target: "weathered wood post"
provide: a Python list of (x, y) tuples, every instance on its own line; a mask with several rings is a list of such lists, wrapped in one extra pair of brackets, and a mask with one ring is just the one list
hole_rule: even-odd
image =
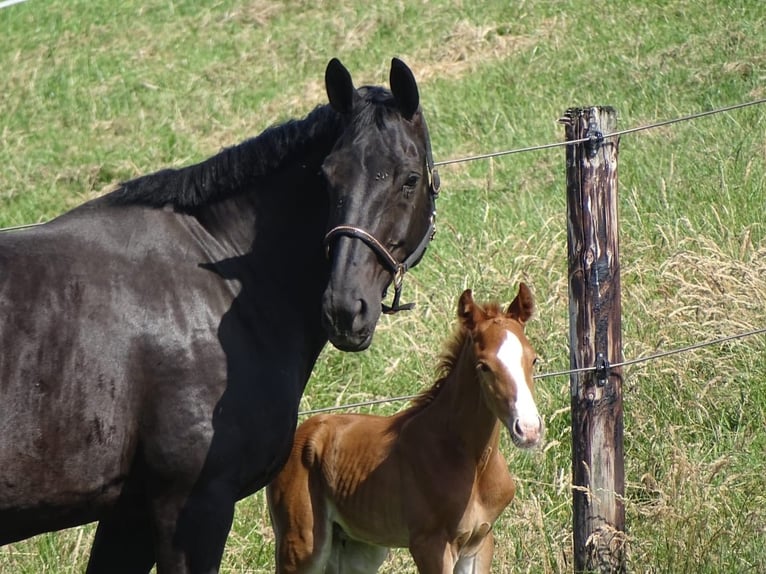
[(622, 362), (620, 272), (618, 242), (617, 178), (618, 137), (611, 138), (601, 135), (616, 131), (616, 111), (611, 107), (571, 108), (560, 121), (564, 124), (567, 141), (589, 138), (587, 142), (568, 145), (566, 149), (570, 339), (570, 365), (572, 369), (596, 369), (576, 372), (570, 376), (573, 457), (572, 457), (574, 549), (574, 572), (625, 572), (623, 412), (622, 407), (622, 369), (610, 365)]

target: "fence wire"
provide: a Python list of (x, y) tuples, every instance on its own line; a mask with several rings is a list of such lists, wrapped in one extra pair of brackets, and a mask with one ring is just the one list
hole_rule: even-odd
[[(766, 333), (766, 327), (697, 343), (687, 346), (660, 352), (645, 356), (610, 364), (609, 368), (625, 367), (659, 360), (670, 356), (684, 353), (749, 337)], [(414, 394), (388, 398), (383, 398), (342, 405), (323, 407), (299, 412), (299, 416), (304, 416), (327, 412), (351, 409), (412, 400), (419, 396), (419, 394)], [(573, 369), (537, 374), (533, 376), (535, 380), (596, 371), (596, 366)]]
[[(639, 126), (601, 135), (604, 139), (653, 129), (682, 122), (689, 121), (708, 116), (727, 112), (766, 103), (766, 98), (760, 99), (695, 113), (646, 125)], [(434, 163), (435, 166), (443, 166), (522, 153), (543, 150), (577, 144), (591, 141), (592, 138), (582, 138), (576, 140), (556, 142), (545, 144), (519, 148), (498, 151), (477, 155), (439, 161)], [(45, 221), (0, 228), (0, 232), (7, 232), (26, 229), (42, 225)]]
[(26, 1), (27, 0), (3, 0), (5, 1), (0, 1), (0, 9), (6, 8)]
[[(654, 123), (613, 132), (601, 135), (604, 139), (658, 128), (682, 122), (689, 121), (711, 115), (723, 113), (743, 108), (766, 103), (766, 97), (758, 100), (736, 104), (683, 116)], [(567, 146), (591, 141), (591, 137), (579, 139), (499, 151), (436, 162), (434, 166), (441, 166), (492, 158), (521, 153)]]
[[(655, 129), (666, 126), (766, 103), (766, 98), (760, 99), (704, 111), (658, 122), (617, 131), (601, 135), (605, 139)], [(735, 340), (766, 333), (766, 328), (759, 328), (751, 331), (704, 342), (611, 364), (611, 368), (629, 366), (648, 362)], [(548, 149), (584, 143), (593, 138), (582, 138), (575, 140), (565, 141), (498, 151), (435, 162), (434, 166), (443, 166)], [(342, 405), (322, 407), (298, 412), (299, 416), (303, 416), (412, 400), (420, 393), (389, 398), (376, 399)], [(595, 371), (596, 366), (545, 373), (534, 375), (535, 380)], [(7, 232), (39, 226), (46, 222), (41, 222), (0, 228), (0, 232)], [(0, 3), (0, 8), (24, 1), (25, 0), (12, 0)]]

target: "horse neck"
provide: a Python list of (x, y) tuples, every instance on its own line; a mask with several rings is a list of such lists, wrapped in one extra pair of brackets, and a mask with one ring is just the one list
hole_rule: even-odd
[(313, 166), (306, 164), (295, 168), (298, 173), (290, 174), (286, 173), (263, 184), (256, 184), (259, 189), (230, 197), (195, 210), (195, 218), (218, 243), (231, 255), (241, 255), (251, 251), (260, 243), (271, 241), (282, 248), (284, 257), (297, 255), (293, 251), (313, 245), (320, 245), (327, 219), (327, 198), (319, 172), (320, 161)]
[[(335, 115), (318, 118), (309, 130), (305, 125), (308, 120), (294, 121), (269, 130), (272, 140), (278, 140), (274, 146), (265, 148), (261, 144), (262, 136), (243, 143), (191, 169), (204, 173), (234, 173), (223, 178), (222, 185), (225, 198), (200, 207), (195, 210), (197, 217), (206, 228), (220, 240), (230, 240), (245, 250), (251, 246), (257, 225), (261, 236), (265, 227), (311, 232), (322, 233), (326, 224), (327, 199), (320, 171), (322, 163), (331, 150), (339, 134), (340, 123)], [(205, 180), (191, 172), (188, 179), (198, 185)], [(273, 157), (276, 148), (288, 157), (289, 161)], [(288, 146), (279, 146), (279, 138), (295, 142)], [(247, 167), (259, 163), (263, 164), (248, 174)], [(306, 133), (297, 138), (295, 132), (303, 128)], [(321, 110), (316, 110), (313, 115), (321, 116)], [(232, 163), (238, 168), (228, 168)]]
[(429, 408), (433, 409), (431, 413), (435, 420), (435, 424), (442, 424), (448, 429), (448, 433), (461, 442), (464, 449), (475, 454), (478, 459), (482, 457), (489, 446), (495, 448), (499, 440), (500, 425), (495, 416), (487, 405), (476, 370), (476, 360), (471, 339), (467, 335), (462, 344), (458, 357), (442, 384), (442, 389)]
[(267, 129), (260, 135), (223, 151), (200, 163), (178, 169), (167, 169), (122, 183), (119, 188), (100, 200), (112, 205), (137, 205), (158, 208), (170, 208), (185, 215), (193, 215), (208, 232), (226, 248), (237, 246), (233, 254), (241, 254), (243, 249), (248, 249), (254, 236), (257, 217), (264, 215), (258, 225), (285, 213), (302, 211), (310, 224), (324, 213), (318, 209), (326, 199), (319, 177), (319, 168), (343, 130), (343, 119), (328, 105), (316, 107), (306, 118), (286, 122)]

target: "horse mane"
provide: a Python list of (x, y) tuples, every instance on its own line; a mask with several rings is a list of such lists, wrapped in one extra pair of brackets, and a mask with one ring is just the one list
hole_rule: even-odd
[[(303, 119), (291, 120), (268, 128), (258, 136), (228, 148), (200, 163), (177, 169), (165, 169), (121, 183), (115, 190), (106, 196), (106, 201), (114, 205), (141, 205), (155, 207), (170, 205), (181, 211), (187, 211), (234, 196), (250, 189), (254, 179), (271, 176), (298, 158), (303, 163), (306, 156), (320, 152), (327, 155), (343, 130), (344, 119), (328, 104), (318, 106)], [(354, 107), (352, 122), (358, 131), (373, 125), (382, 128), (390, 115), (397, 111), (396, 101), (388, 89), (377, 86), (363, 86), (358, 89), (359, 104)], [(323, 156), (316, 159), (321, 162)]]
[[(442, 351), (436, 371), (438, 377), (431, 387), (421, 392), (411, 401), (409, 410), (413, 413), (418, 412), (433, 402), (440, 393), (445, 383), (458, 361), (470, 332), (458, 325)], [(503, 314), (502, 308), (499, 303), (493, 302), (481, 305), (489, 320)]]
[(134, 204), (156, 207), (170, 205), (179, 210), (189, 210), (222, 200), (247, 190), (255, 178), (272, 176), (291, 162), (320, 150), (328, 152), (341, 133), (342, 123), (340, 115), (327, 104), (317, 107), (304, 118), (299, 120), (293, 119), (268, 128), (259, 135), (232, 147), (226, 148), (219, 153), (200, 163), (177, 169), (165, 169), (121, 183), (118, 188), (106, 196), (106, 200), (113, 205), (127, 205)]
[(391, 92), (387, 89), (379, 86), (362, 86), (357, 91), (363, 107), (355, 107), (354, 112), (354, 125), (358, 128), (366, 128), (372, 125), (377, 126), (380, 130), (384, 127), (386, 119), (393, 113), (398, 113), (397, 103)]

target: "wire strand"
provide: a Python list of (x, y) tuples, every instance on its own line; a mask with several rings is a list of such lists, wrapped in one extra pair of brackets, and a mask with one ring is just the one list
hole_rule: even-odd
[[(614, 137), (652, 129), (707, 116), (735, 110), (747, 107), (766, 103), (766, 98), (732, 105), (696, 113), (654, 123), (618, 131), (603, 135), (603, 138)], [(434, 163), (435, 167), (486, 159), (521, 153), (536, 151), (578, 144), (590, 141), (591, 138), (582, 138), (574, 140), (557, 142), (520, 148), (499, 151), (464, 157), (439, 161)], [(0, 232), (21, 230), (41, 225), (46, 222), (41, 222), (0, 228)]]
[[(696, 113), (654, 123), (603, 134), (603, 138), (615, 137), (657, 128), (682, 122), (689, 121), (707, 116), (731, 111), (747, 107), (766, 103), (766, 98), (760, 99)], [(565, 141), (493, 152), (453, 159), (439, 161), (434, 163), (435, 166), (441, 166), (468, 162), (520, 153), (542, 150), (587, 142), (592, 138), (581, 138), (575, 140)]]
[[(661, 359), (666, 357), (696, 350), (707, 347), (766, 333), (766, 326), (746, 332), (697, 343), (691, 345), (657, 353), (647, 356), (610, 364), (610, 368), (629, 366)], [(325, 407), (299, 412), (299, 416), (304, 416), (322, 413), (403, 401), (417, 398), (418, 394), (379, 399), (343, 405)], [(597, 367), (591, 366), (539, 374), (532, 376), (535, 380), (595, 371)]]
[[(648, 130), (726, 112), (766, 103), (766, 97), (756, 100), (732, 105), (687, 115), (654, 123), (618, 131), (603, 135), (604, 139)], [(643, 357), (612, 364), (612, 368), (634, 365), (710, 346), (759, 334), (766, 333), (766, 327), (751, 331), (685, 347), (666, 351)], [(579, 139), (493, 152), (478, 155), (435, 162), (435, 167), (528, 152), (548, 149), (587, 142), (592, 138), (581, 138)], [(297, 413), (302, 416), (347, 409), (411, 400), (419, 396), (415, 394), (367, 401), (343, 405), (318, 408)], [(540, 379), (594, 371), (597, 367), (593, 366), (534, 375), (533, 379)], [(43, 222), (0, 228), (0, 232), (21, 230), (41, 226)], [(0, 2), (0, 8), (25, 1), (23, 0)]]
[(727, 336), (712, 340), (698, 343), (685, 347), (673, 349), (656, 353), (645, 357), (641, 357), (616, 363), (610, 365), (611, 368), (629, 366), (647, 362), (711, 346), (725, 343), (730, 341), (737, 340), (752, 336), (766, 333), (766, 327), (738, 334)]
[(0, 2), (0, 9), (6, 8), (27, 1), (25, 0), (5, 0)]
[(400, 402), (402, 401), (411, 400), (417, 397), (417, 393), (412, 395), (406, 395), (389, 398), (384, 398), (365, 401), (343, 405), (338, 405), (318, 408), (299, 412), (299, 416), (310, 415), (334, 411), (371, 406), (388, 403)]

